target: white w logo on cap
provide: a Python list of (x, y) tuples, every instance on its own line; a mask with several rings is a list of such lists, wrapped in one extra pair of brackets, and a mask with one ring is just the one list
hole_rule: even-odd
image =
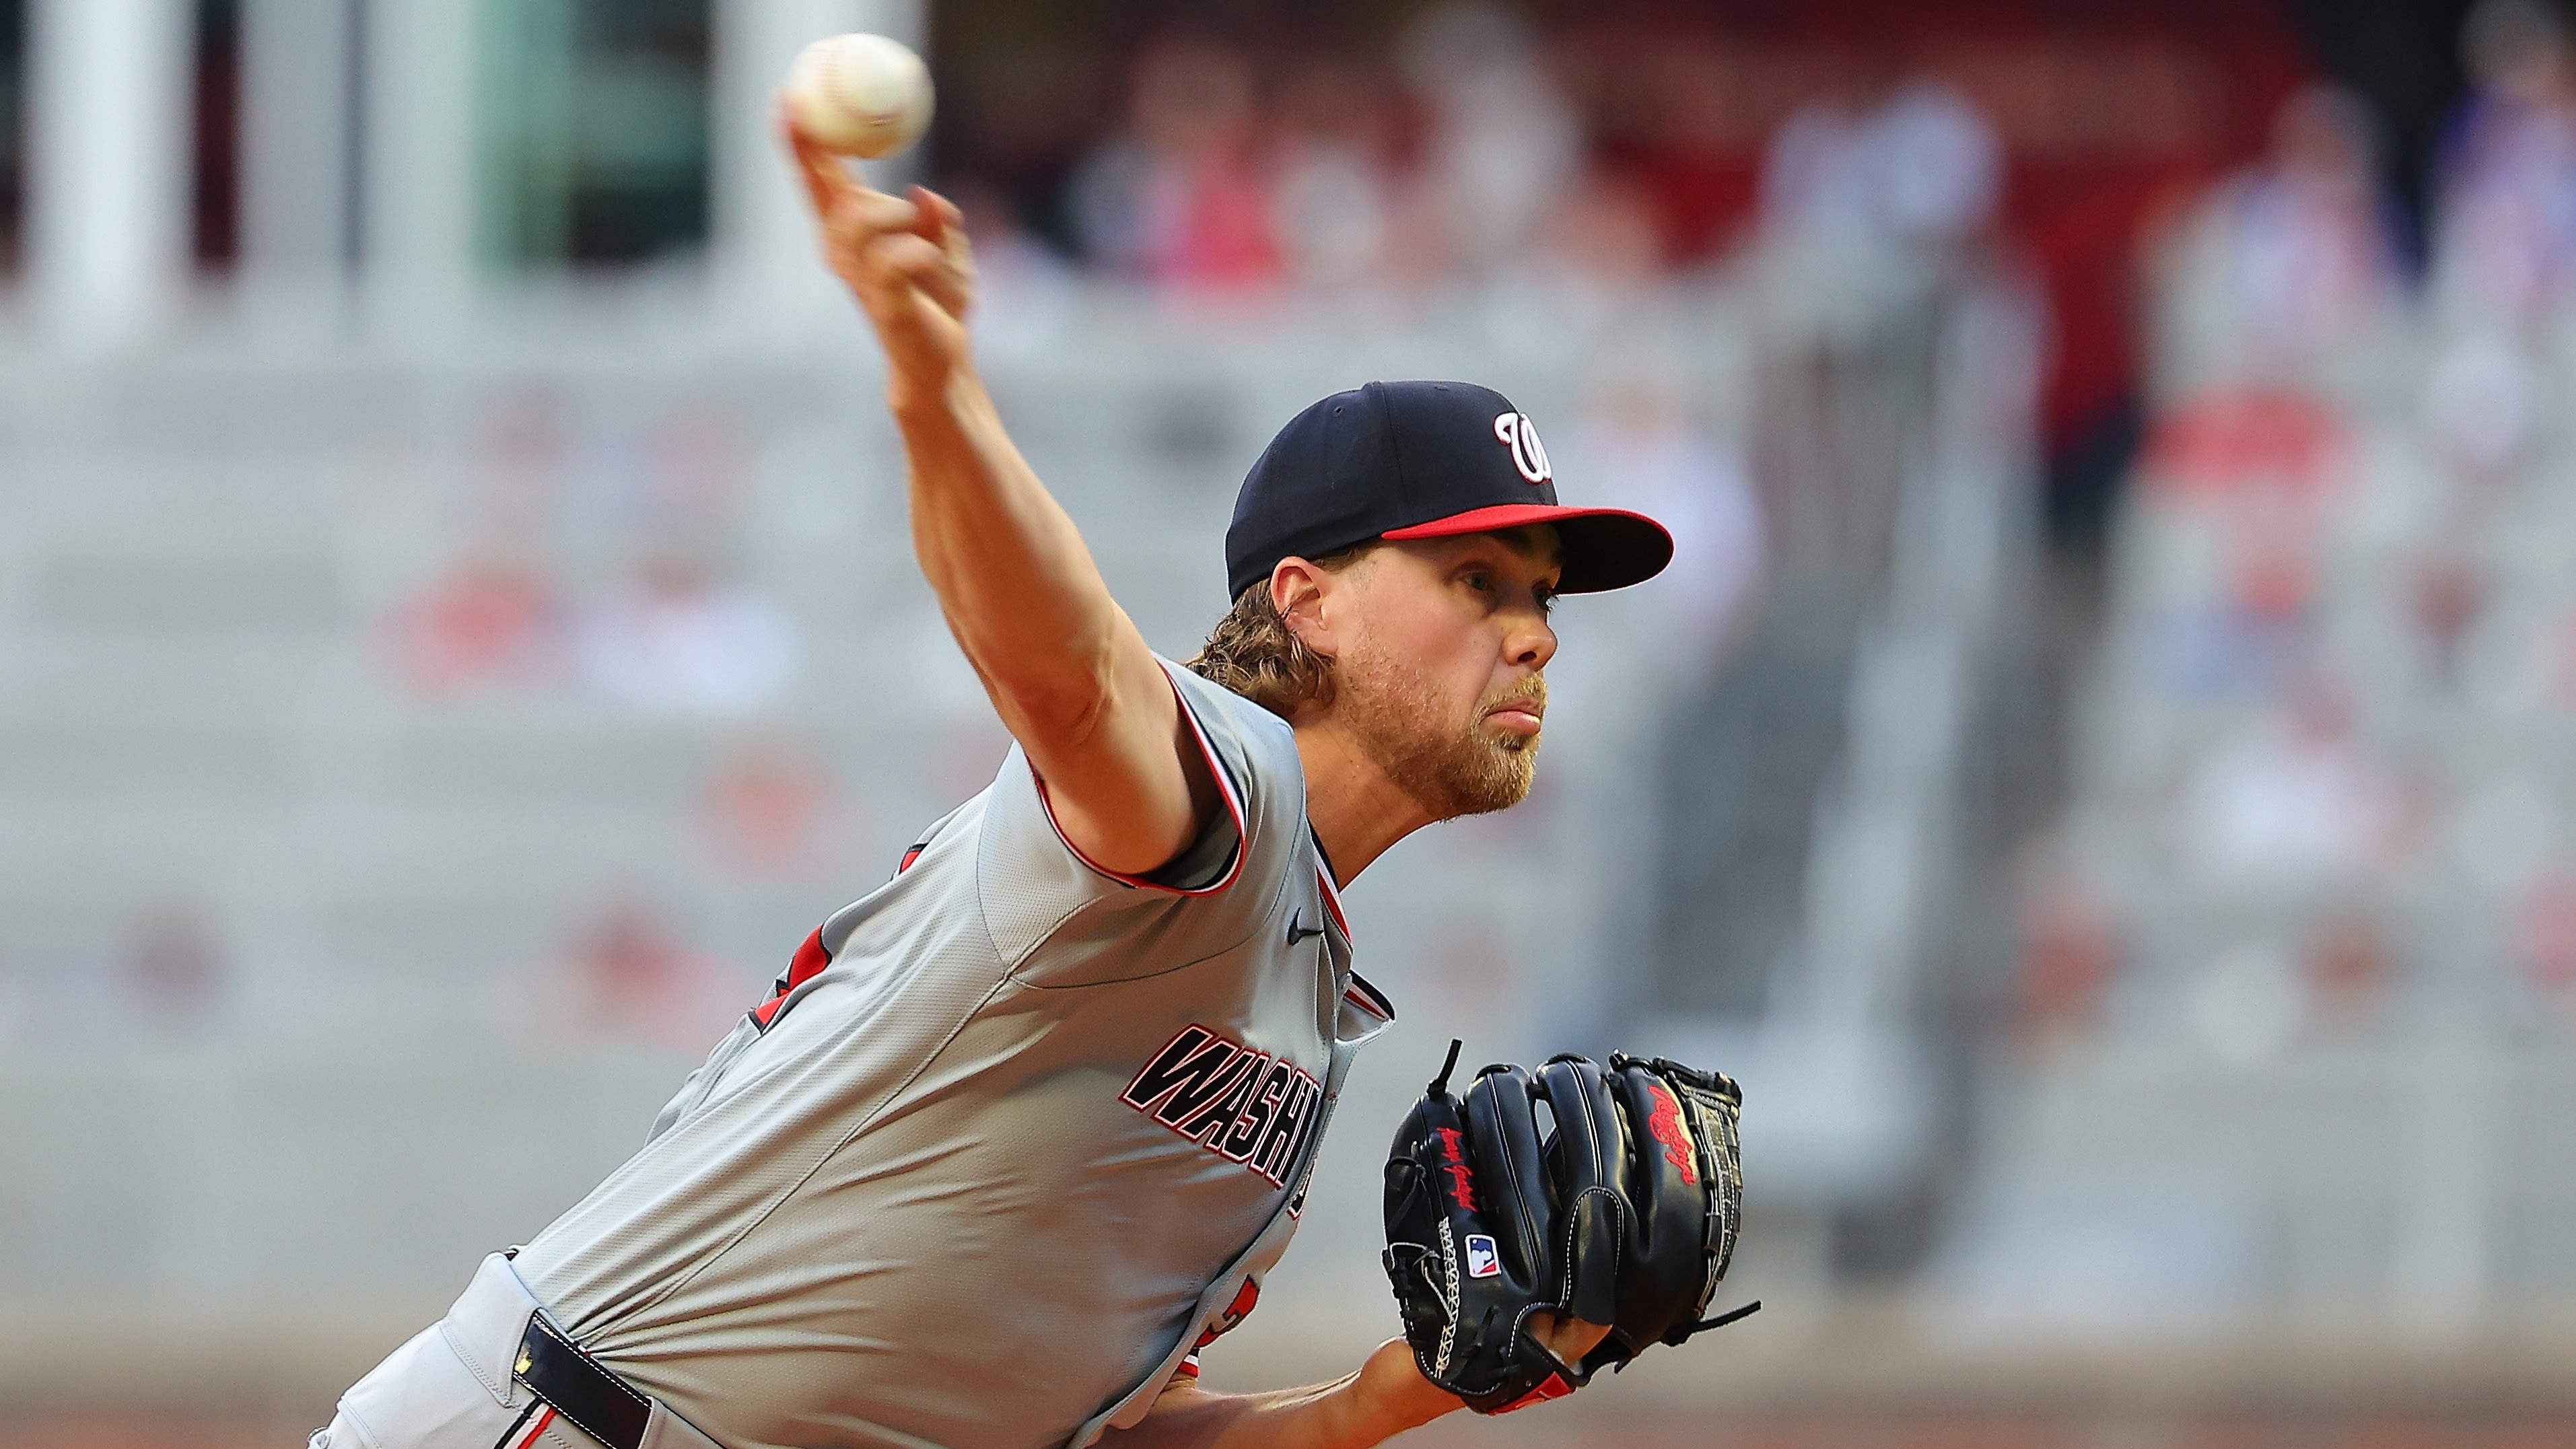
[(1510, 449), (1516, 469), (1532, 486), (1548, 483), (1552, 476), (1549, 459), (1533, 422), (1524, 413), (1506, 412), (1496, 416), (1493, 426), (1495, 436)]

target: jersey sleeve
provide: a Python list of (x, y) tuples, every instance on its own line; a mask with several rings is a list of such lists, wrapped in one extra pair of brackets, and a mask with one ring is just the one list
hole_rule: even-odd
[(1075, 916), (1091, 913), (1135, 914), (1139, 932), (1148, 918), (1169, 918), (1161, 929), (1135, 941), (1131, 953), (1177, 954), (1233, 931), (1228, 944), (1243, 937), (1271, 905), (1290, 847), (1304, 829), (1304, 783), (1292, 733), (1284, 720), (1164, 659), (1191, 737), (1216, 783), (1220, 803), (1191, 842), (1166, 866), (1142, 877), (1113, 871), (1087, 860), (1061, 833), (1041, 779), (1016, 745), (989, 793), (978, 863), (978, 892), (996, 948), (1025, 978), (1041, 984), (1078, 984), (1105, 971), (1143, 970), (1142, 958), (1116, 963), (1086, 961), (1080, 951), (1049, 953), (1046, 961), (1030, 968), (1025, 958)]

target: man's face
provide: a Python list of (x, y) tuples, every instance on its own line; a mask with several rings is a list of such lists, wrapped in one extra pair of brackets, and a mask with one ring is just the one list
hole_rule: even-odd
[(1374, 549), (1345, 572), (1347, 636), (1336, 658), (1337, 697), (1333, 706), (1399, 786), (1436, 819), (1502, 810), (1524, 798), (1530, 789), (1546, 699), (1541, 672), (1557, 647), (1547, 616), (1561, 570), (1555, 531), (1540, 527), (1443, 539), (1399, 541)]

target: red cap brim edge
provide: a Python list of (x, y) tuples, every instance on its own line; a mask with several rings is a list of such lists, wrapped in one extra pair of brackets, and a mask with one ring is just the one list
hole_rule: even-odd
[(1675, 546), (1667, 529), (1650, 517), (1627, 510), (1536, 504), (1509, 504), (1479, 508), (1380, 534), (1390, 541), (1449, 537), (1543, 524), (1557, 528), (1563, 555), (1559, 593), (1606, 592), (1650, 580), (1669, 563)]

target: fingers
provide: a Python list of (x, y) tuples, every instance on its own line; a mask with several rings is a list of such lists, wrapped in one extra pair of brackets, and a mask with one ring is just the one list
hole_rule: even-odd
[(919, 215), (913, 203), (862, 188), (854, 188), (849, 194), (839, 197), (821, 219), (822, 251), (834, 270), (853, 280), (875, 248), (900, 239), (934, 252), (938, 250), (917, 234)]
[(917, 234), (907, 233), (882, 237), (871, 249), (870, 259), (874, 267), (889, 276), (928, 290), (938, 283), (946, 268), (946, 256), (939, 248)]
[(963, 318), (971, 303), (971, 285), (944, 254), (938, 266), (926, 269), (915, 276), (916, 285), (943, 311), (954, 317)]
[(946, 311), (962, 317), (970, 301), (974, 271), (964, 218), (960, 209), (948, 198), (917, 185), (910, 190), (910, 198), (921, 214), (920, 234), (939, 248), (945, 261), (935, 276), (924, 279), (923, 285)]
[(910, 201), (862, 189), (838, 202), (825, 224), (825, 256), (832, 268), (855, 286), (873, 290), (902, 284), (921, 292), (937, 307), (954, 317), (964, 317), (971, 301), (973, 272), (956, 209), (933, 194), (916, 188)]
[(826, 218), (837, 231), (851, 232), (863, 237), (905, 234), (920, 236), (923, 224), (920, 209), (911, 201), (862, 187), (853, 187), (849, 193), (839, 198)]
[(781, 137), (795, 161), (810, 202), (817, 217), (829, 217), (841, 199), (866, 189), (851, 177), (839, 158), (816, 143), (797, 126), (783, 98), (776, 107), (776, 123)]
[(899, 198), (874, 190), (845, 172), (840, 158), (817, 145), (795, 126), (782, 107), (779, 122), (781, 134), (794, 155), (810, 201), (826, 232), (827, 250), (855, 255), (876, 238), (909, 232), (939, 251), (962, 250), (962, 216), (953, 204), (922, 187), (912, 187), (908, 198)]
[(907, 197), (919, 210), (922, 220), (918, 229), (923, 236), (944, 249), (964, 233), (964, 221), (961, 210), (947, 198), (922, 186), (916, 185), (908, 188)]
[(952, 318), (963, 318), (971, 300), (971, 283), (951, 256), (918, 234), (906, 232), (879, 236), (862, 248), (834, 256), (835, 266), (882, 318), (900, 315), (885, 308), (903, 306), (902, 297), (915, 292)]
[(898, 200), (867, 186), (862, 178), (854, 177), (841, 156), (831, 152), (803, 132), (782, 99), (776, 110), (778, 131), (794, 159), (817, 218), (839, 221), (845, 207), (860, 198), (875, 198), (866, 204), (873, 209), (860, 214), (873, 231), (912, 230), (944, 249), (963, 237), (963, 213), (947, 198), (918, 185), (910, 187), (905, 198)]
[(818, 223), (824, 261), (854, 290), (891, 352), (955, 345), (929, 340), (939, 327), (920, 308), (924, 300), (954, 323), (964, 318), (972, 295), (972, 269), (960, 210), (946, 199), (917, 186), (901, 198), (877, 191), (846, 169), (843, 160), (803, 132), (782, 100), (776, 113), (779, 133), (793, 159)]
[(1577, 1364), (1610, 1335), (1610, 1327), (1570, 1315), (1561, 1317), (1549, 1310), (1542, 1309), (1531, 1312), (1529, 1330), (1559, 1358), (1570, 1364)]

